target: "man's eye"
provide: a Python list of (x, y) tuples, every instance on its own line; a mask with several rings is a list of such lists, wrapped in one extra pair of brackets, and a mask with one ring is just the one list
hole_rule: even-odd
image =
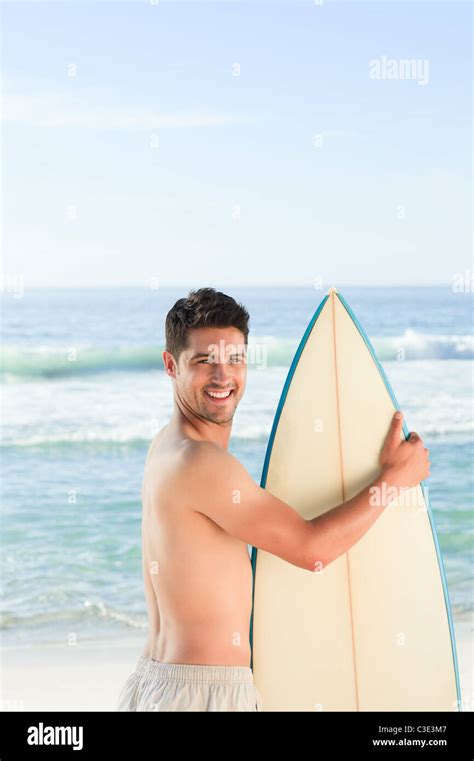
[[(232, 363), (239, 363), (243, 361), (243, 357), (237, 356), (239, 355), (234, 355), (229, 358), (229, 362)], [(205, 359), (202, 359), (197, 362), (199, 363), (204, 363), (213, 362), (212, 358), (207, 357), (209, 358)]]

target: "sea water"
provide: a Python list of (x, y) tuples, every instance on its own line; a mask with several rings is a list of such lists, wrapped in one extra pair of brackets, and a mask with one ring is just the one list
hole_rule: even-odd
[[(144, 461), (151, 438), (167, 422), (172, 411), (172, 381), (163, 373), (164, 317), (175, 301), (188, 293), (184, 288), (27, 290), (20, 296), (2, 294), (2, 353), (1, 374), (3, 402), (1, 532), (2, 607), (1, 625), (2, 645), (105, 640), (115, 643), (136, 633), (146, 635), (147, 621), (141, 564), (141, 513), (140, 494)], [(430, 501), (443, 557), (454, 621), (468, 620), (473, 608), (472, 550), (473, 528), (473, 375), (472, 294), (455, 292), (449, 287), (355, 288), (338, 285), (372, 342), (391, 383), (409, 428), (420, 433), (431, 454)], [(221, 288), (246, 305), (250, 313), (250, 337), (256, 361), (249, 362), (246, 392), (235, 415), (230, 448), (259, 483), (271, 424), (294, 352), (325, 291), (310, 288)]]

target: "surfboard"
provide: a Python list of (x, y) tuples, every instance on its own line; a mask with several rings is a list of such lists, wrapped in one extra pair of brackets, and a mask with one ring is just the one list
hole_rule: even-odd
[[(423, 482), (415, 488), (403, 490), (386, 508), (366, 533), (349, 551), (315, 573), (295, 566), (263, 550), (252, 547), (253, 599), (250, 629), (251, 661), (255, 683), (263, 699), (263, 711), (461, 711), (461, 697), (453, 622), (444, 566), (426, 486)], [(351, 498), (372, 482), (380, 474), (379, 455), (395, 410), (400, 409), (385, 372), (368, 338), (349, 305), (335, 287), (325, 294), (305, 331), (288, 372), (270, 434), (260, 485), (292, 507), (308, 520)], [(402, 437), (408, 438), (409, 430), (404, 416)]]

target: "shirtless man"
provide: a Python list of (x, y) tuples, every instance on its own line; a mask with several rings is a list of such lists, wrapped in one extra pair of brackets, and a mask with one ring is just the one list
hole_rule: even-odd
[(149, 635), (136, 672), (129, 678), (118, 710), (261, 710), (261, 697), (254, 686), (250, 663), (249, 631), (252, 601), (252, 569), (247, 545), (256, 546), (310, 572), (330, 564), (360, 540), (387, 506), (383, 501), (379, 506), (370, 505), (371, 487), (380, 487), (380, 494), (393, 493), (388, 487), (411, 488), (429, 476), (429, 455), (420, 438), (412, 432), (407, 442), (400, 439), (402, 416), (394, 417), (380, 456), (381, 471), (377, 479), (350, 500), (313, 519), (304, 519), (289, 505), (260, 487), (236, 458), (227, 451), (233, 417), (246, 388), (248, 312), (232, 298), (210, 288), (202, 288), (177, 301), (166, 317), (166, 348), (163, 352), (164, 367), (173, 384), (174, 410), (169, 423), (154, 437), (147, 455), (142, 490), (142, 549), (144, 584), (149, 616)]

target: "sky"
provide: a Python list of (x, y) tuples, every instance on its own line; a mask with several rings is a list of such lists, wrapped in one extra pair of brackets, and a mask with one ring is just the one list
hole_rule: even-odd
[(2, 272), (20, 274), (26, 287), (214, 285), (411, 285), (450, 284), (455, 274), (472, 268), (472, 8), (469, 2), (337, 2), (328, 0), (280, 2), (153, 2), (37, 2), (2, 2)]

